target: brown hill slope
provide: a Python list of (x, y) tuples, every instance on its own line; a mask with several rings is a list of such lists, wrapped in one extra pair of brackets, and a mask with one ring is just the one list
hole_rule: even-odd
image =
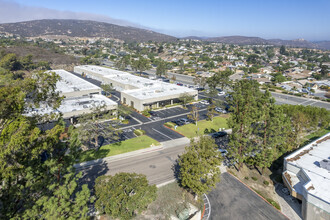
[(5, 32), (26, 37), (34, 37), (46, 35), (64, 35), (74, 37), (100, 37), (118, 39), (126, 41), (135, 41), (139, 42), (148, 41), (154, 41), (158, 42), (167, 41), (175, 41), (176, 38), (168, 35), (162, 34), (148, 30), (130, 27), (126, 27), (102, 22), (91, 21), (85, 20), (70, 20), (48, 19), (43, 20), (38, 20), (14, 23), (0, 24), (0, 32)]

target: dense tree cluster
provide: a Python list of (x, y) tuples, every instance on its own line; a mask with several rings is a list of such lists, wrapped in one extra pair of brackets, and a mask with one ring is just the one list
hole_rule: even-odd
[(43, 116), (35, 117), (30, 117), (26, 115), (31, 108), (42, 105), (57, 108), (62, 99), (55, 90), (58, 76), (51, 73), (36, 72), (29, 77), (15, 79), (12, 72), (1, 70), (0, 75), (0, 178), (1, 183), (0, 198), (0, 219), (22, 218), (31, 219), (43, 218), (48, 219), (87, 218), (87, 206), (91, 199), (89, 190), (85, 184), (80, 190), (77, 183), (81, 174), (76, 174), (72, 166), (79, 154), (80, 144), (77, 138), (77, 134), (72, 128), (66, 129), (64, 123), (59, 119), (57, 123), (51, 130), (43, 131), (38, 128), (37, 123)]
[(95, 193), (97, 198), (95, 206), (101, 214), (106, 214), (115, 218), (126, 219), (130, 219), (145, 210), (151, 202), (155, 200), (157, 195), (157, 189), (155, 185), (149, 185), (148, 181), (145, 175), (133, 173), (119, 173), (113, 176), (104, 176), (98, 177), (95, 183)]
[(270, 166), (274, 161), (285, 153), (298, 147), (301, 143), (304, 132), (305, 133), (329, 126), (330, 120), (330, 113), (325, 109), (310, 106), (292, 105), (275, 105), (275, 100), (268, 91), (263, 93), (259, 89), (259, 84), (253, 80), (242, 80), (233, 85), (230, 98), (228, 100), (232, 112), (228, 122), (229, 126), (233, 129), (229, 144), (229, 154), (234, 162), (238, 164), (238, 168), (241, 168), (243, 163), (254, 165), (262, 169)]
[(1, 51), (0, 56), (0, 67), (6, 70), (12, 71), (21, 70), (33, 70), (38, 68), (42, 70), (46, 70), (50, 69), (50, 67), (49, 62), (43, 61), (37, 62), (39, 63), (34, 63), (32, 60), (33, 56), (31, 55), (27, 55), (23, 57), (19, 58), (18, 58), (16, 54), (12, 53), (7, 54), (3, 51)]

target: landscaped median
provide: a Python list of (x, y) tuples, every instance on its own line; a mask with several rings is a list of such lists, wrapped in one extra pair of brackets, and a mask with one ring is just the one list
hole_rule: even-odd
[[(198, 121), (197, 126), (193, 123), (181, 126), (178, 126), (175, 130), (185, 136), (189, 138), (191, 138), (196, 137), (196, 136), (205, 134), (205, 130), (211, 131), (213, 129), (214, 133), (215, 132), (219, 131), (219, 128), (223, 128), (227, 129), (228, 128), (227, 121), (227, 117), (218, 116), (213, 118), (213, 121), (205, 120)], [(168, 125), (167, 122), (165, 125), (169, 126)]]
[(82, 152), (80, 156), (79, 163), (92, 160), (103, 158), (116, 155), (125, 153), (142, 149), (147, 148), (153, 145), (154, 146), (160, 145), (160, 143), (146, 135), (143, 135), (138, 137), (119, 142), (103, 146), (98, 150), (89, 150)]

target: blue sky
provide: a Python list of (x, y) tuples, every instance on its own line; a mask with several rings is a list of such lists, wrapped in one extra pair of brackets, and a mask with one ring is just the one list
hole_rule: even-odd
[(181, 36), (195, 35), (200, 36), (225, 36), (234, 35), (257, 36), (269, 39), (271, 38), (292, 39), (303, 38), (309, 40), (330, 40), (330, 0), (229, 0), (130, 0), (87, 0), (13, 0), (10, 2), (15, 2), (22, 5), (59, 10), (59, 11), (82, 12), (102, 15), (117, 19), (121, 19), (142, 25), (151, 29), (172, 35)]

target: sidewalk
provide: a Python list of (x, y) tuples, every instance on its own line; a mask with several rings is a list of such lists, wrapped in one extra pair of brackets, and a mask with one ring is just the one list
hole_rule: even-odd
[(163, 149), (163, 145), (162, 144), (160, 145), (151, 147), (126, 153), (116, 155), (99, 159), (93, 160), (75, 164), (74, 167), (77, 169), (81, 169), (85, 167), (88, 167), (93, 165), (100, 164), (104, 162), (116, 161), (133, 157), (151, 152), (157, 151)]
[(165, 148), (169, 148), (183, 145), (187, 145), (191, 142), (188, 138), (184, 137), (182, 138), (176, 139), (163, 142), (160, 143), (160, 145), (142, 149), (134, 151), (116, 155), (99, 159), (84, 162), (76, 164), (73, 166), (77, 169), (83, 169), (90, 166), (103, 163), (104, 162), (109, 162), (116, 161), (133, 157), (161, 150)]

